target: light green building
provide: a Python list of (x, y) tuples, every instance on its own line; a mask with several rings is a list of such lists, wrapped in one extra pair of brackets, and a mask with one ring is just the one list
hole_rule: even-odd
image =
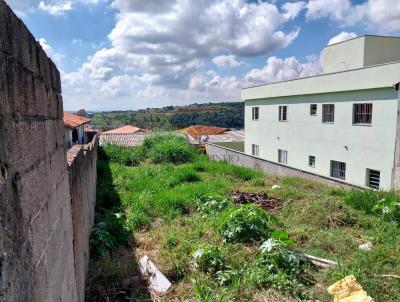
[(400, 79), (400, 37), (364, 36), (324, 47), (322, 60), (323, 74), (316, 76), (246, 88), (242, 90), (242, 98), (245, 102), (245, 153), (290, 167), (359, 186), (385, 189), (400, 188), (400, 132), (398, 83)]

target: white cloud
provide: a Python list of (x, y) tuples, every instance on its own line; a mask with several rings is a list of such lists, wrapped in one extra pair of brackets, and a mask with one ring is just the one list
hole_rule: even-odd
[(300, 63), (295, 57), (291, 57), (283, 59), (274, 56), (269, 58), (263, 68), (259, 69), (253, 69), (245, 75), (245, 81), (247, 85), (254, 85), (289, 80), (302, 77), (312, 76), (321, 73), (321, 68), (319, 58), (315, 56), (309, 56), (307, 63)]
[(217, 56), (212, 59), (212, 62), (219, 67), (226, 68), (232, 68), (240, 66), (243, 63), (240, 61), (238, 61), (234, 55), (219, 55), (221, 56)]
[(47, 42), (44, 38), (40, 38), (38, 41), (43, 49), (46, 53), (56, 64), (60, 66), (62, 65), (62, 61), (65, 57), (65, 55), (63, 53), (54, 51), (54, 50)]
[[(181, 102), (213, 99), (226, 100), (230, 98), (239, 99), (239, 79), (235, 77), (222, 77), (207, 70), (207, 63), (214, 57), (213, 62), (219, 66), (233, 67), (241, 65), (241, 58), (267, 54), (289, 45), (299, 35), (299, 29), (287, 24), (300, 13), (304, 6), (304, 1), (284, 5), (280, 8), (273, 4), (261, 1), (251, 3), (245, 0), (203, 0), (195, 3), (185, 0), (115, 0), (113, 7), (118, 10), (116, 25), (109, 35), (111, 47), (98, 50), (78, 71), (63, 76), (64, 99), (68, 101), (72, 97), (83, 99), (89, 97), (100, 102), (115, 101), (112, 97), (118, 95), (129, 100), (129, 104), (138, 100), (149, 102), (161, 99), (172, 102)], [(215, 56), (219, 53), (226, 53), (226, 56)], [(130, 94), (129, 98), (126, 94), (127, 89)]]
[(357, 34), (353, 32), (348, 32), (344, 31), (335, 36), (330, 39), (327, 45), (329, 45), (345, 41), (351, 39), (356, 38), (357, 36)]
[(394, 0), (369, 0), (357, 5), (352, 3), (350, 0), (308, 0), (306, 16), (311, 19), (326, 17), (338, 22), (342, 26), (352, 26), (358, 24), (363, 24), (368, 30), (377, 30), (383, 33), (388, 33), (398, 31), (400, 30), (400, 1)]
[(66, 12), (72, 10), (72, 5), (73, 5), (72, 1), (68, 0), (64, 0), (60, 1), (51, 1), (47, 3), (43, 1), (40, 1), (38, 8), (43, 11), (47, 12), (51, 15), (55, 15), (55, 16), (64, 14)]

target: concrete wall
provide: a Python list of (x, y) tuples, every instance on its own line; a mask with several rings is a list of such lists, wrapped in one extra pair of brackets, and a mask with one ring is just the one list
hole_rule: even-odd
[(73, 223), (74, 239), (74, 245), (75, 267), (78, 291), (79, 301), (84, 301), (85, 286), (89, 263), (89, 241), (90, 233), (94, 223), (94, 218), (96, 195), (96, 186), (97, 172), (96, 168), (98, 140), (96, 135), (91, 142), (85, 145), (74, 145), (68, 152), (68, 166)]
[(77, 290), (74, 267), (73, 236), (69, 182), (64, 147), (64, 131), (60, 76), (57, 69), (25, 26), (6, 5), (4, 1), (0, 1), (0, 161), (1, 165), (0, 198), (0, 249), (1, 253), (0, 301), (77, 301)]
[(93, 207), (95, 195), (95, 148), (77, 154), (76, 162), (71, 163), (68, 174), (66, 153), (64, 146), (64, 128), (60, 76), (58, 70), (26, 27), (7, 6), (4, 1), (0, 0), (0, 301), (24, 302), (83, 301), (84, 281), (83, 273), (87, 266), (87, 242), (88, 234), (93, 218)]
[(206, 152), (210, 159), (220, 161), (225, 161), (240, 166), (256, 169), (260, 169), (264, 174), (282, 177), (300, 177), (321, 182), (330, 185), (340, 187), (350, 188), (359, 187), (337, 180), (328, 178), (304, 171), (262, 159), (237, 151), (213, 144), (206, 144)]
[(364, 66), (368, 66), (385, 63), (389, 62), (400, 61), (400, 37), (392, 37), (370, 36), (365, 36), (365, 43)]
[[(382, 189), (391, 189), (396, 136), (397, 114), (398, 103), (397, 94), (394, 88), (382, 89), (291, 97), (274, 98), (267, 100), (256, 100), (246, 101), (245, 110), (245, 154), (251, 154), (251, 144), (259, 144), (259, 157), (274, 162), (278, 162), (278, 149), (288, 150), (288, 166), (327, 177), (330, 177), (330, 160), (346, 162), (346, 182), (359, 186), (366, 186), (366, 168), (372, 169), (381, 171), (380, 182)], [(373, 103), (372, 124), (364, 126), (352, 124), (353, 108), (354, 103)], [(335, 104), (335, 120), (333, 124), (322, 123), (322, 104)], [(288, 122), (282, 122), (278, 120), (279, 105), (288, 105)], [(251, 111), (254, 106), (259, 106), (259, 120), (252, 121)], [(310, 116), (310, 104), (318, 104), (317, 116)], [(309, 154), (316, 157), (315, 167), (309, 167), (308, 162)]]

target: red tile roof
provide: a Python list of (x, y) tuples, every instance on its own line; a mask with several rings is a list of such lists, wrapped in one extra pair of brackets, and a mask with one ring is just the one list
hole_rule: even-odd
[(64, 125), (71, 128), (75, 128), (88, 123), (90, 122), (90, 119), (89, 119), (76, 115), (65, 112), (64, 113)]
[(104, 132), (102, 133), (109, 134), (117, 133), (120, 134), (126, 134), (140, 132), (145, 132), (146, 130), (130, 125), (127, 125), (122, 127), (114, 129)]
[(197, 138), (204, 135), (216, 135), (221, 134), (229, 130), (230, 129), (224, 128), (210, 126), (196, 125), (181, 129), (179, 131), (185, 134), (189, 135), (194, 138)]

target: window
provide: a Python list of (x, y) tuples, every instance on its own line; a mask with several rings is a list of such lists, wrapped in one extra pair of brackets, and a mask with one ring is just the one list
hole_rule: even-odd
[(259, 107), (252, 107), (252, 120), (259, 120)]
[(279, 121), (287, 121), (287, 110), (288, 112), (287, 107), (289, 106), (279, 106)]
[(342, 162), (336, 161), (331, 160), (331, 177), (342, 179), (344, 180), (345, 179), (346, 169), (346, 163)]
[(259, 156), (259, 145), (253, 144), (252, 145), (252, 155), (255, 156)]
[(312, 116), (316, 116), (317, 114), (317, 104), (311, 104), (310, 107), (310, 115)]
[(353, 124), (371, 124), (372, 122), (372, 106), (371, 102), (366, 104), (353, 104)]
[(334, 123), (334, 104), (323, 104), (322, 122), (325, 123)]
[(367, 186), (374, 189), (379, 189), (380, 181), (380, 171), (371, 169), (367, 169)]
[(283, 164), (287, 164), (287, 162), (288, 152), (285, 150), (278, 149), (278, 162)]
[(309, 166), (314, 168), (315, 166), (315, 156), (311, 156), (310, 154), (309, 159)]

